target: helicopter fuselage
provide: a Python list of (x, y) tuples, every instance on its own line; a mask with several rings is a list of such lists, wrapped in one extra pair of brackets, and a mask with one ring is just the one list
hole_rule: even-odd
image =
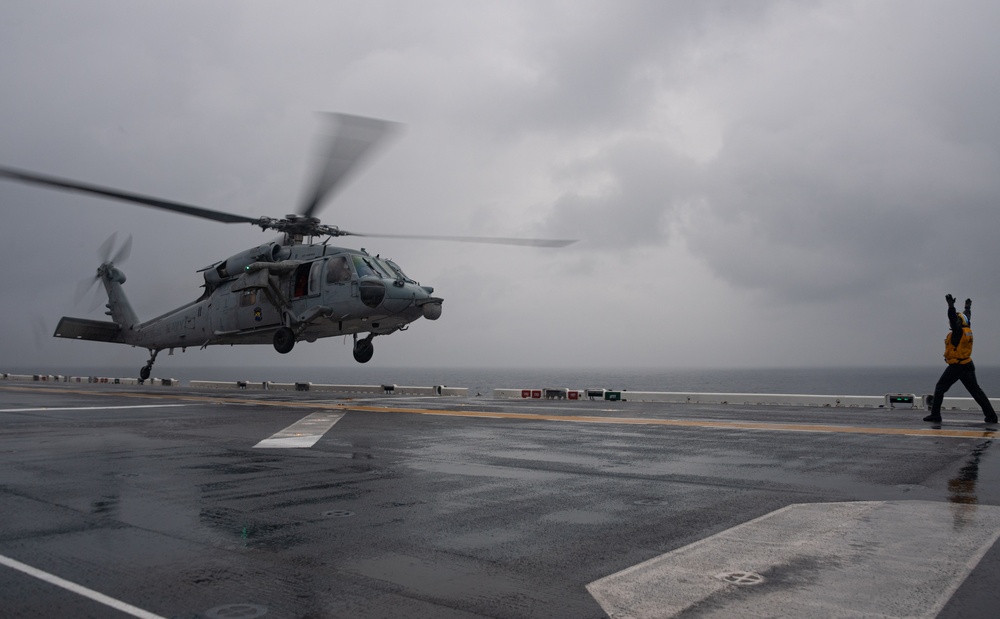
[(422, 317), (434, 320), (440, 317), (442, 298), (432, 296), (433, 289), (408, 278), (394, 262), (357, 250), (315, 244), (286, 246), (272, 242), (246, 251), (203, 269), (206, 292), (197, 300), (151, 320), (140, 323), (123, 293), (124, 274), (111, 264), (102, 265), (97, 272), (108, 293), (108, 314), (113, 318), (111, 323), (64, 317), (56, 331), (55, 336), (113, 342), (146, 348), (155, 354), (158, 350), (198, 346), (272, 343), (279, 352), (288, 353), (296, 341), (312, 341), (331, 336), (369, 334), (355, 349), (355, 358), (362, 363), (371, 358), (371, 338), (405, 329), (408, 324)]
[(432, 296), (434, 290), (408, 278), (394, 262), (361, 251), (313, 243), (314, 238), (330, 240), (341, 236), (399, 238), (555, 248), (573, 244), (573, 240), (433, 235), (360, 233), (321, 223), (317, 216), (323, 205), (375, 148), (396, 132), (396, 123), (347, 114), (328, 114), (336, 129), (326, 140), (321, 163), (297, 213), (278, 218), (267, 216), (255, 217), (201, 207), (94, 184), (0, 166), (0, 179), (109, 199), (226, 224), (247, 224), (283, 234), (283, 242), (261, 244), (203, 269), (205, 291), (197, 300), (146, 322), (139, 322), (122, 289), (126, 277), (113, 263), (123, 261), (131, 249), (131, 238), (112, 254), (114, 234), (102, 247), (103, 259), (96, 276), (107, 289), (109, 321), (63, 317), (57, 327), (55, 337), (119, 343), (149, 349), (151, 357), (140, 373), (141, 380), (147, 378), (159, 350), (199, 346), (271, 343), (279, 353), (289, 353), (297, 342), (349, 334), (354, 336), (354, 358), (362, 364), (372, 359), (372, 338), (402, 330), (421, 317), (435, 321), (441, 314), (442, 298)]

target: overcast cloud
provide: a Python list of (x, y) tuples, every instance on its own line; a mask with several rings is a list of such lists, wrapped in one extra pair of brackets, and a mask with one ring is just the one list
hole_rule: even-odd
[[(1000, 220), (1000, 83), (993, 77), (1000, 52), (1000, 6), (993, 2), (589, 2), (454, 2), (163, 2), (7, 2), (0, 28), (0, 163), (251, 216), (297, 212), (324, 123), (318, 111), (338, 111), (399, 121), (405, 128), (319, 213), (325, 223), (363, 232), (578, 238), (580, 243), (557, 251), (370, 238), (355, 244), (388, 257), (445, 298), (442, 318), (375, 341), (373, 365), (753, 367), (939, 364), (941, 357), (946, 293), (974, 299), (977, 363), (1000, 364), (1000, 292), (997, 285)], [(199, 296), (201, 268), (271, 237), (248, 225), (228, 225), (1, 181), (3, 273), (0, 367), (99, 364), (141, 366), (146, 352), (107, 344), (59, 341), (49, 337), (61, 315), (101, 317), (73, 299), (77, 285), (98, 267), (97, 247), (114, 231), (135, 238), (125, 287), (141, 319), (150, 318)], [(349, 345), (339, 338), (300, 345), (287, 357), (266, 346), (191, 350), (161, 363), (353, 366)]]

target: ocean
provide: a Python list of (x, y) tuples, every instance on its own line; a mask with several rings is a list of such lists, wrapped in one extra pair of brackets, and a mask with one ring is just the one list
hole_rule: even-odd
[[(414, 386), (442, 385), (468, 388), (471, 395), (489, 396), (494, 388), (532, 388), (561, 387), (574, 389), (601, 388), (619, 390), (674, 392), (785, 393), (833, 395), (883, 395), (887, 393), (911, 393), (919, 395), (931, 393), (944, 367), (943, 365), (922, 367), (747, 369), (718, 369), (582, 368), (578, 369), (524, 368), (418, 368), (367, 366), (330, 367), (326, 368), (281, 366), (245, 368), (237, 367), (158, 366), (154, 368), (153, 377), (178, 379), (184, 384), (191, 380), (302, 382), (362, 385), (392, 384)], [(53, 368), (0, 368), (0, 372), (23, 374), (45, 373), (78, 376), (134, 377), (138, 368)], [(989, 397), (1000, 397), (1000, 367), (983, 366), (976, 369), (979, 382)], [(967, 398), (968, 394), (959, 382), (949, 391), (950, 395)]]

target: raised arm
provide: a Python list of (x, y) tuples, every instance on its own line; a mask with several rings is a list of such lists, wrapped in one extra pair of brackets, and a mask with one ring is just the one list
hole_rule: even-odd
[(948, 306), (947, 313), (951, 332), (950, 335), (952, 346), (958, 346), (962, 336), (963, 331), (961, 322), (958, 318), (954, 305), (955, 299), (951, 294), (947, 294), (946, 299)]

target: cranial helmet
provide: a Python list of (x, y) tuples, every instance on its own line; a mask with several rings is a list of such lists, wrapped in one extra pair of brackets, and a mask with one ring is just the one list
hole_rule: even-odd
[(958, 313), (957, 315), (960, 323), (962, 327), (967, 327), (969, 326), (969, 322), (967, 317), (962, 313)]

